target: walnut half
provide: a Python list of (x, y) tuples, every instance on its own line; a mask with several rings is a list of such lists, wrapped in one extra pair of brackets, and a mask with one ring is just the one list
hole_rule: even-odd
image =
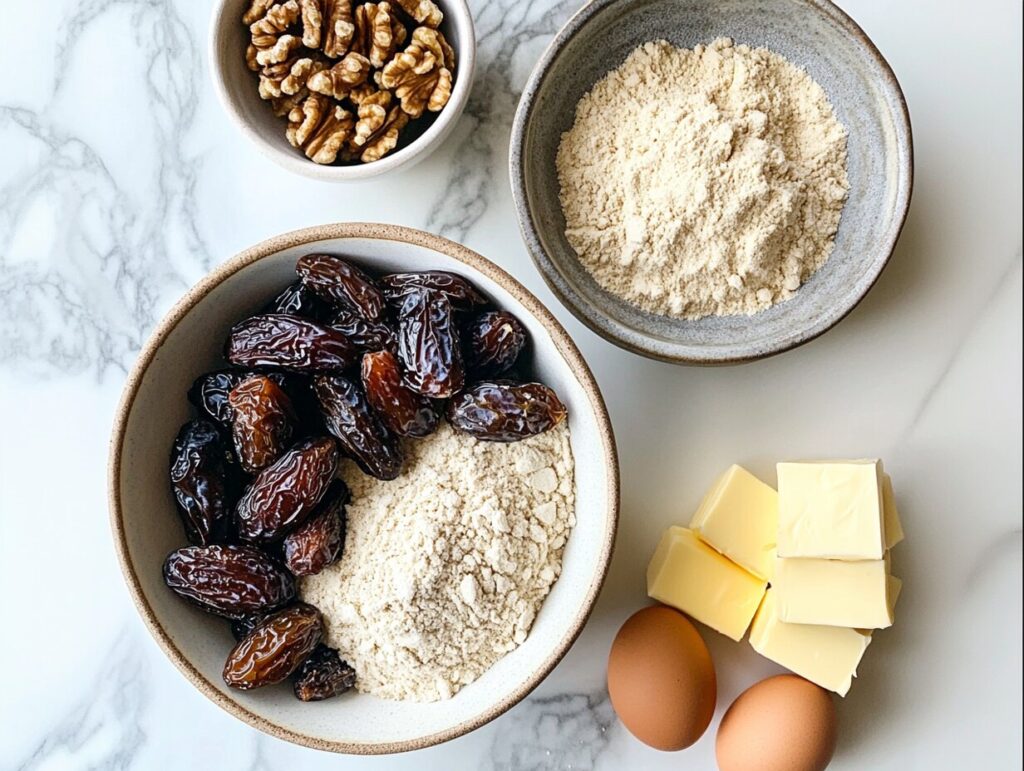
[(402, 109), (411, 117), (418, 118), (427, 110), (437, 113), (446, 105), (451, 96), (452, 76), (450, 67), (454, 66), (454, 53), (439, 31), (426, 27), (418, 27), (413, 33), (410, 45), (386, 64), (380, 73), (380, 85), (393, 91), (400, 101)]
[(288, 116), (289, 124), (286, 134), (288, 140), (293, 146), (302, 150), (309, 159), (320, 164), (329, 164), (334, 162), (348, 139), (355, 125), (355, 118), (351, 113), (327, 97), (317, 94), (311, 94), (302, 104), (291, 111)]

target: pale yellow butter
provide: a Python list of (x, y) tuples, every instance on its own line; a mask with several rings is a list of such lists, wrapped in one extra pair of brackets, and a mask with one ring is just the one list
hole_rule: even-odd
[(738, 465), (732, 465), (717, 481), (705, 497), (689, 526), (704, 542), (756, 576), (767, 581), (771, 580), (776, 551), (775, 544), (778, 527), (778, 495), (774, 489)]
[(855, 460), (850, 461), (787, 463), (778, 463), (779, 525), (777, 543), (778, 557), (792, 557), (861, 560), (880, 560), (885, 550), (883, 519), (882, 469), (879, 460)]
[(883, 496), (885, 543), (886, 549), (890, 549), (904, 539), (904, 533), (896, 505), (891, 478), (887, 473), (883, 473), (883, 486), (882, 490)]
[(776, 609), (775, 588), (767, 591), (751, 626), (750, 643), (758, 653), (818, 685), (844, 697), (849, 690), (859, 664), (871, 640), (871, 635), (848, 628), (829, 626), (785, 623), (779, 620)]
[(867, 629), (884, 628), (892, 625), (893, 617), (889, 601), (887, 560), (869, 560), (853, 561), (789, 558), (780, 558), (776, 560), (775, 574), (772, 584), (779, 621), (800, 624), (810, 624)]
[(647, 569), (647, 590), (650, 597), (680, 610), (692, 617), (736, 641), (742, 639), (765, 593), (766, 583), (729, 560), (699, 540), (694, 532), (686, 528), (674, 526), (669, 528), (663, 535)]

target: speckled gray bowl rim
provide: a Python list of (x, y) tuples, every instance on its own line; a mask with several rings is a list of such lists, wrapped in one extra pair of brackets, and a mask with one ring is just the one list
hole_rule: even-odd
[[(522, 161), (523, 143), (529, 123), (533, 119), (536, 95), (552, 64), (565, 46), (588, 22), (607, 7), (624, 0), (592, 0), (570, 18), (547, 47), (534, 68), (523, 91), (514, 117), (509, 147), (509, 173), (513, 199), (523, 239), (536, 266), (554, 295), (580, 321), (600, 336), (626, 350), (650, 358), (678, 364), (708, 366), (740, 364), (770, 357), (802, 346), (830, 330), (852, 312), (876, 283), (890, 260), (906, 220), (913, 191), (914, 165), (913, 137), (908, 106), (901, 87), (890, 65), (863, 29), (831, 0), (799, 0), (811, 10), (832, 17), (848, 35), (858, 40), (879, 65), (887, 87), (895, 96), (901, 112), (895, 117), (905, 123), (905, 161), (896, 173), (906, 179), (905, 191), (895, 202), (894, 225), (879, 246), (886, 257), (875, 264), (873, 275), (853, 302), (844, 307), (838, 307), (815, 325), (795, 336), (792, 341), (768, 347), (756, 353), (711, 357), (701, 353), (701, 347), (682, 343), (669, 343), (679, 353), (669, 354), (644, 344), (646, 333), (634, 331), (636, 342), (624, 336), (611, 324), (605, 311), (585, 298), (567, 281), (558, 264), (545, 250), (537, 233), (534, 217), (528, 204), (525, 167)], [(590, 309), (592, 315), (583, 310), (584, 306)], [(742, 343), (732, 347), (743, 348)]]
[[(135, 606), (149, 631), (169, 659), (202, 694), (231, 715), (268, 734), (299, 745), (332, 752), (363, 755), (376, 755), (411, 751), (439, 744), (473, 731), (509, 710), (542, 682), (573, 646), (590, 616), (608, 572), (618, 526), (620, 481), (617, 448), (610, 419), (601, 391), (587, 363), (566, 330), (539, 300), (502, 268), (461, 244), (427, 232), (396, 225), (372, 223), (336, 223), (296, 230), (265, 240), (221, 264), (185, 294), (160, 322), (143, 347), (128, 376), (115, 415), (108, 460), (108, 505), (114, 544), (122, 573)], [(123, 446), (131, 411), (147, 369), (172, 331), (189, 312), (226, 279), (259, 260), (288, 248), (325, 240), (348, 238), (377, 239), (414, 245), (437, 251), (483, 274), (509, 292), (543, 326), (563, 360), (586, 394), (602, 441), (602, 452), (607, 473), (607, 529), (597, 567), (570, 629), (541, 665), (527, 676), (514, 692), (477, 716), (445, 730), (406, 741), (367, 743), (337, 742), (298, 732), (257, 715), (223, 693), (198, 671), (161, 625), (144, 593), (129, 554), (123, 521), (120, 485)]]

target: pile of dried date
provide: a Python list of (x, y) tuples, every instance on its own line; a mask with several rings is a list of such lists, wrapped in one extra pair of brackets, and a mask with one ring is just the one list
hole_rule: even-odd
[(442, 271), (390, 274), (375, 280), (341, 257), (313, 253), (297, 260), (298, 281), (284, 290), (264, 311), (233, 326), (224, 351), (231, 368), (201, 375), (188, 395), (202, 416), (183, 425), (173, 445), (170, 473), (172, 488), (191, 546), (172, 551), (163, 567), (165, 583), (178, 594), (206, 611), (231, 619), (236, 642), (222, 673), (226, 684), (243, 690), (293, 679), (296, 697), (306, 701), (325, 699), (352, 688), (357, 673), (324, 643), (320, 612), (297, 600), (296, 578), (317, 573), (339, 558), (344, 546), (347, 487), (337, 476), (340, 458), (349, 456), (365, 473), (388, 481), (402, 471), (402, 438), (422, 438), (433, 432), (444, 414), (453, 428), (485, 441), (513, 442), (549, 430), (566, 418), (566, 409), (550, 387), (510, 377), (528, 340), (525, 328), (511, 313), (491, 308), (487, 299), (464, 277)]

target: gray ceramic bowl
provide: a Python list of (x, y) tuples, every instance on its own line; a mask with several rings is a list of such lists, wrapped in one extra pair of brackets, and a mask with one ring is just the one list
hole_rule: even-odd
[[(747, 361), (791, 349), (825, 332), (851, 311), (876, 281), (892, 253), (909, 205), (913, 172), (911, 128), (906, 103), (892, 70), (866, 35), (850, 18), (827, 0), (594, 0), (571, 18), (544, 53), (529, 80), (516, 113), (510, 147), (510, 177), (523, 237), (545, 280), (564, 304), (582, 321), (613, 343), (646, 356), (680, 363), (719, 364)], [(664, 39), (685, 48), (729, 36), (739, 43), (770, 48), (804, 69), (824, 88), (841, 122), (849, 129), (848, 152), (849, 197), (843, 211), (833, 253), (823, 267), (790, 299), (754, 316), (710, 317), (698, 320), (677, 319), (645, 312), (602, 290), (581, 264), (565, 237), (555, 162), (560, 135), (571, 127), (576, 103), (595, 83), (643, 42)]]

